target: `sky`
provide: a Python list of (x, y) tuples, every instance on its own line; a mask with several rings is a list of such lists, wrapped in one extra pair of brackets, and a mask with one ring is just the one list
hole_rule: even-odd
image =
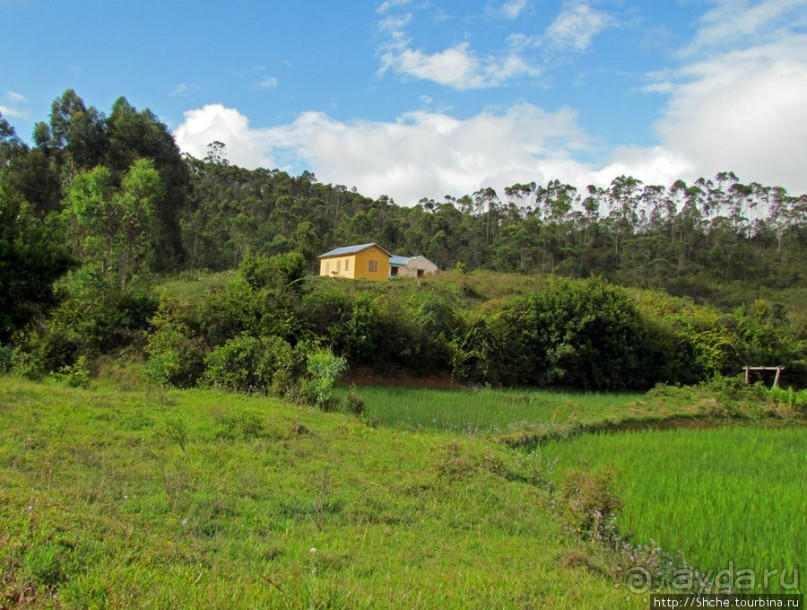
[(388, 195), (399, 205), (412, 205), (425, 197), (438, 201), (492, 187), (500, 194), (511, 184), (557, 180), (583, 188), (591, 183), (603, 187), (622, 174), (661, 186), (733, 170), (740, 180), (784, 187), (793, 195), (807, 193), (807, 0), (362, 0), (338, 2), (255, 0), (138, 0), (0, 0), (0, 112), (28, 142), (36, 121), (47, 121), (52, 101), (69, 88), (105, 114), (122, 95), (139, 110), (150, 109), (171, 129), (181, 150), (203, 159), (211, 141), (225, 142), (228, 162), (250, 168), (278, 168), (295, 175), (310, 170), (320, 182), (344, 185), (372, 198)]

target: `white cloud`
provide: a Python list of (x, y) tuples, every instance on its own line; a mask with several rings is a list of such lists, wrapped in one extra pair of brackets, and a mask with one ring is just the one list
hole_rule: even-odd
[(4, 97), (7, 104), (0, 104), (0, 114), (6, 117), (28, 120), (29, 116), (28, 107), (30, 103), (26, 97), (19, 93), (12, 91), (7, 91)]
[[(280, 167), (295, 174), (309, 168), (323, 181), (354, 186), (368, 196), (390, 195), (401, 205), (411, 205), (423, 197), (440, 199), (445, 194), (460, 196), (490, 185), (503, 195), (504, 186), (532, 181), (542, 183), (555, 178), (582, 188), (589, 184), (606, 186), (618, 175), (631, 175), (646, 183), (668, 185), (681, 177), (689, 181), (731, 170), (743, 180), (783, 186), (796, 195), (807, 191), (807, 35), (782, 29), (774, 42), (764, 33), (697, 53), (690, 44), (682, 66), (654, 73), (645, 91), (669, 97), (656, 126), (660, 142), (653, 147), (623, 146), (612, 150), (607, 161), (597, 164), (577, 161), (578, 152), (591, 153), (590, 142), (578, 124), (576, 111), (566, 107), (551, 113), (526, 102), (460, 119), (441, 111), (410, 111), (391, 121), (339, 121), (321, 112), (302, 113), (290, 124), (254, 129), (239, 111), (216, 104), (185, 112), (185, 122), (174, 132), (182, 150), (204, 158), (208, 142), (225, 141), (230, 161), (248, 167)], [(509, 69), (506, 60), (488, 61), (477, 58), (466, 43), (430, 55), (410, 48), (401, 30), (396, 53), (387, 68), (459, 88), (490, 83), (496, 76), (489, 72), (495, 64), (501, 79), (525, 69), (515, 52)], [(746, 7), (731, 18), (741, 25), (764, 7), (780, 21), (785, 0), (753, 3), (724, 0), (717, 4)], [(583, 49), (597, 28), (568, 27), (567, 48)], [(714, 33), (712, 20), (704, 18), (692, 40), (729, 40)]]
[[(513, 45), (503, 51), (481, 55), (473, 51), (469, 42), (464, 41), (439, 51), (430, 53), (418, 48), (414, 48), (406, 30), (413, 20), (413, 13), (397, 13), (387, 14), (390, 8), (409, 2), (385, 2), (378, 11), (386, 15), (377, 25), (386, 40), (380, 45), (378, 54), (382, 63), (378, 74), (382, 75), (390, 71), (405, 76), (433, 82), (459, 90), (481, 89), (499, 86), (512, 79), (524, 76), (534, 77), (540, 75), (540, 70), (520, 56)], [(511, 13), (522, 10), (527, 0), (515, 0), (505, 4)]]
[(295, 173), (310, 168), (322, 181), (355, 186), (367, 196), (391, 195), (399, 204), (411, 205), (423, 197), (441, 197), (445, 194), (460, 196), (490, 185), (500, 191), (513, 183), (534, 180), (541, 182), (561, 175), (581, 180), (592, 176), (591, 172), (571, 157), (568, 151), (584, 148), (588, 142), (577, 124), (575, 111), (565, 108), (551, 114), (529, 104), (516, 104), (502, 113), (483, 112), (467, 120), (459, 120), (446, 114), (420, 111), (405, 114), (393, 122), (356, 121), (348, 123), (335, 120), (320, 112), (303, 113), (291, 124), (265, 129), (251, 129), (248, 120), (235, 109), (212, 105), (185, 113), (185, 121), (174, 133), (181, 150), (204, 158), (208, 142), (215, 140), (224, 141), (230, 162), (249, 167), (273, 167), (271, 159), (295, 157), (297, 166), (284, 168)]
[(518, 18), (527, 5), (529, 0), (509, 0), (501, 6), (498, 12), (509, 19), (514, 19)]
[(783, 32), (791, 31), (795, 27), (807, 25), (807, 0), (712, 0), (715, 6), (704, 14), (699, 21), (699, 29), (692, 41), (683, 51), (684, 55), (691, 55), (710, 48), (738, 45), (746, 46), (751, 39), (755, 44), (772, 42), (780, 38)]
[(279, 82), (277, 78), (269, 76), (270, 77), (264, 77), (257, 81), (254, 85), (255, 87), (263, 89), (269, 89), (278, 87)]
[(17, 92), (13, 91), (6, 91), (6, 99), (13, 103), (30, 104), (29, 100), (23, 95)]
[(183, 123), (175, 130), (174, 135), (181, 150), (199, 158), (204, 158), (207, 154), (207, 145), (214, 141), (226, 143), (226, 155), (229, 161), (237, 165), (247, 167), (276, 167), (273, 159), (267, 154), (270, 149), (269, 143), (261, 130), (254, 130), (250, 128), (248, 119), (236, 110), (219, 104), (211, 104), (199, 109), (185, 111)]
[(503, 57), (488, 57), (480, 59), (471, 52), (469, 44), (464, 42), (456, 46), (431, 54), (408, 48), (390, 48), (382, 56), (382, 73), (390, 70), (406, 75), (448, 86), (459, 90), (478, 89), (496, 86), (521, 75), (535, 76), (540, 72), (525, 62), (522, 58), (514, 54), (509, 54)]
[(577, 3), (566, 8), (560, 13), (548, 28), (545, 35), (548, 45), (555, 50), (580, 52), (589, 48), (594, 37), (603, 30), (616, 24), (615, 20), (610, 15), (592, 8), (587, 3)]
[(667, 147), (690, 160), (701, 173), (711, 176), (718, 171), (732, 170), (745, 180), (761, 181), (807, 192), (807, 115), (804, 111), (807, 106), (807, 36), (789, 36), (780, 42), (717, 55), (692, 63), (681, 70), (680, 81), (671, 90), (671, 98), (664, 117), (657, 125), (658, 132)]
[(411, 3), (411, 0), (387, 0), (378, 7), (377, 12), (383, 14), (394, 8), (407, 5)]
[(180, 95), (186, 92), (190, 89), (189, 85), (186, 83), (179, 83), (171, 92), (168, 96), (175, 96)]

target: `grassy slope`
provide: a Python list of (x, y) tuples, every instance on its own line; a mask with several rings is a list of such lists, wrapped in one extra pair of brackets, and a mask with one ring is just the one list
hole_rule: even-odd
[(288, 406), (272, 400), (195, 391), (160, 394), (103, 387), (95, 391), (76, 390), (0, 377), (0, 602), (0, 606), (31, 602), (33, 606), (199, 608), (203, 607), (582, 608), (646, 607), (646, 600), (631, 598), (588, 563), (562, 559), (586, 550), (567, 536), (551, 508), (545, 485), (530, 483), (531, 471), (520, 454), (475, 438), (371, 428), (352, 418)]

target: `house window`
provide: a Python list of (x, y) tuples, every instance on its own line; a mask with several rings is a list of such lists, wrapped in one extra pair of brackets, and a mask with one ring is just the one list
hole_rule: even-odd
[(350, 259), (345, 259), (345, 270), (347, 273), (350, 269)]
[(399, 268), (396, 266), (392, 266), (390, 271), (390, 275), (393, 276), (397, 276), (399, 271)]
[(336, 268), (337, 272), (340, 272), (341, 270), (341, 260), (337, 260), (336, 263)]
[(377, 272), (377, 261), (375, 260), (370, 260), (368, 270), (369, 268), (369, 272)]

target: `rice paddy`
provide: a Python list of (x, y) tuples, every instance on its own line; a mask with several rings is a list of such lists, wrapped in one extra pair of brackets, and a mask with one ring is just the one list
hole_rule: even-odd
[(383, 425), (408, 429), (449, 431), (470, 434), (505, 434), (547, 424), (568, 424), (574, 422), (587, 423), (629, 411), (629, 406), (642, 398), (642, 394), (605, 394), (539, 391), (495, 390), (443, 390), (366, 386), (356, 391), (364, 400), (368, 415)]
[(540, 460), (554, 468), (557, 481), (570, 469), (609, 470), (616, 473), (616, 494), (623, 500), (623, 509), (616, 519), (620, 530), (638, 544), (655, 543), (668, 552), (682, 551), (687, 561), (702, 572), (738, 576), (754, 577), (754, 589), (770, 592), (787, 592), (805, 566), (807, 555), (807, 431), (803, 428), (728, 427), (715, 429), (650, 431), (612, 435), (590, 435), (568, 442), (553, 442), (536, 450)]

